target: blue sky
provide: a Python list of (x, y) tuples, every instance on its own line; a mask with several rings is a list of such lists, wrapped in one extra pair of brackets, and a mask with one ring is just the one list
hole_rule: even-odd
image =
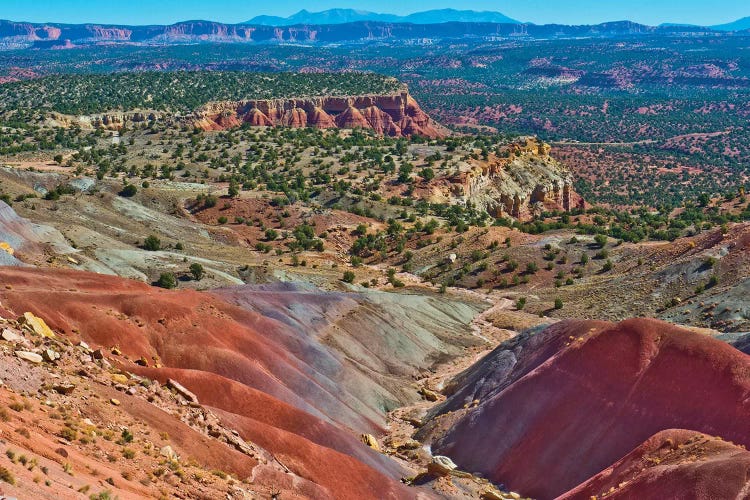
[(129, 24), (167, 24), (190, 19), (206, 19), (230, 23), (243, 22), (259, 14), (288, 15), (304, 8), (315, 11), (336, 7), (352, 8), (400, 14), (435, 8), (454, 8), (499, 11), (516, 19), (538, 23), (588, 24), (606, 21), (627, 19), (647, 24), (658, 24), (662, 22), (678, 22), (708, 25), (726, 22), (750, 15), (750, 0), (462, 0), (403, 0), (399, 1), (381, 0), (276, 0), (272, 2), (252, 0), (5, 0), (0, 0), (0, 19), (46, 22), (50, 21), (76, 23), (87, 22)]

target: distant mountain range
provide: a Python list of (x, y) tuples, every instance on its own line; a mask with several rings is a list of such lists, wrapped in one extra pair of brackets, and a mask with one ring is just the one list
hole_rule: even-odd
[(750, 30), (750, 17), (744, 17), (736, 21), (724, 24), (711, 26), (711, 28), (720, 31), (739, 31)]
[(243, 24), (276, 26), (344, 24), (353, 22), (368, 21), (394, 23), (437, 24), (451, 22), (486, 23), (521, 24), (518, 21), (498, 12), (448, 9), (430, 10), (403, 16), (391, 14), (383, 14), (360, 10), (350, 9), (331, 9), (319, 12), (312, 12), (304, 9), (288, 17), (268, 16), (257, 16)]
[[(333, 25), (367, 21), (372, 22), (426, 24), (437, 24), (453, 22), (476, 23), (522, 24), (522, 22), (511, 18), (499, 12), (449, 9), (440, 9), (424, 11), (402, 16), (393, 14), (379, 13), (361, 10), (336, 8), (317, 12), (312, 12), (305, 9), (287, 17), (259, 15), (241, 24), (284, 27), (298, 25)], [(733, 22), (710, 26), (681, 23), (662, 23), (660, 27), (672, 28), (683, 27), (695, 28), (707, 27), (713, 30), (730, 32), (750, 30), (750, 17), (745, 17)]]
[[(750, 17), (745, 17), (729, 23), (707, 26), (709, 28), (715, 31), (734, 32), (750, 30)], [(677, 28), (681, 27), (688, 28), (699, 28), (700, 25), (681, 23), (663, 23), (658, 26), (663, 27)]]
[[(595, 25), (546, 25), (522, 24), (499, 13), (450, 10), (435, 10), (399, 17), (397, 22), (368, 18), (371, 13), (338, 9), (313, 14), (303, 11), (280, 22), (274, 18), (257, 18), (241, 24), (226, 24), (209, 21), (186, 21), (167, 26), (134, 26), (89, 24), (33, 23), (0, 20), (0, 50), (29, 49), (64, 49), (95, 44), (117, 44), (162, 45), (208, 43), (330, 43), (373, 41), (391, 43), (412, 40), (434, 40), (473, 37), (495, 38), (502, 37), (543, 39), (565, 37), (603, 37), (682, 34), (737, 31), (750, 34), (750, 17), (731, 23), (713, 27), (678, 25), (647, 26), (627, 21), (612, 22)], [(372, 14), (374, 16), (390, 16), (386, 14)], [(317, 22), (300, 22), (304, 19)]]

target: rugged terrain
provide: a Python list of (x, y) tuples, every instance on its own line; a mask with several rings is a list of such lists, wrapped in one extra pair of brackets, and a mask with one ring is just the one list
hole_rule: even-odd
[(545, 211), (561, 211), (568, 212), (577, 208), (582, 210), (585, 206), (584, 200), (574, 192), (572, 175), (566, 167), (550, 157), (550, 146), (534, 138), (523, 138), (501, 153), (500, 158), (496, 155), (490, 156), (485, 163), (479, 163), (472, 169), (460, 175), (460, 182), (464, 185), (457, 190), (465, 196), (466, 200), (496, 218), (507, 216), (517, 219), (526, 220), (540, 215)]
[[(137, 75), (141, 72), (252, 71), (274, 75), (300, 71), (312, 82), (320, 71), (334, 73), (342, 81), (351, 71), (366, 71), (392, 76), (403, 82), (428, 116), (445, 126), (465, 132), (535, 135), (554, 146), (552, 154), (574, 171), (575, 190), (590, 202), (628, 210), (646, 205), (653, 209), (674, 208), (703, 194), (722, 195), (750, 187), (744, 157), (748, 156), (748, 96), (750, 75), (746, 52), (748, 32), (714, 33), (702, 28), (667, 27), (648, 29), (629, 23), (615, 23), (610, 26), (580, 27), (585, 37), (560, 26), (533, 26), (503, 25), (484, 31), (490, 25), (450, 23), (437, 27), (446, 32), (430, 33), (430, 26), (395, 27), (381, 38), (369, 37), (380, 24), (370, 22), (328, 27), (337, 30), (353, 29), (351, 41), (292, 43), (223, 43), (198, 36), (185, 38), (188, 43), (150, 45), (139, 42), (97, 42), (75, 46), (76, 50), (7, 50), (0, 53), (0, 82), (25, 81), (51, 75), (98, 74), (106, 81), (111, 73)], [(265, 96), (260, 88), (195, 102), (195, 94), (232, 79), (222, 74), (204, 86), (199, 82), (180, 96), (190, 112), (210, 101), (337, 95), (324, 92)], [(96, 96), (106, 99), (129, 94), (128, 90), (149, 87), (134, 77), (128, 85), (116, 86)], [(393, 89), (350, 90), (340, 95), (388, 95)], [(28, 109), (39, 106), (39, 91), (33, 91)], [(284, 89), (283, 81), (278, 79), (265, 89)], [(5, 47), (24, 47), (33, 42), (11, 42)], [(279, 28), (281, 36), (304, 27)], [(44, 92), (54, 94), (58, 87), (51, 84)], [(67, 100), (78, 108), (85, 100)], [(13, 97), (3, 93), (2, 104)], [(147, 111), (151, 106), (132, 108)], [(94, 113), (74, 111), (73, 115)]]
[[(502, 490), (514, 489), (534, 498), (647, 495), (701, 491), (700, 499), (741, 495), (747, 487), (746, 408), (736, 403), (746, 397), (750, 372), (747, 355), (712, 337), (653, 320), (630, 320), (616, 325), (598, 322), (536, 320), (501, 303), (478, 317), (487, 304), (468, 295), (434, 297), (378, 292), (354, 295), (281, 286), (224, 289), (214, 292), (166, 291), (129, 280), (75, 271), (11, 267), (2, 269), (2, 398), (9, 408), (0, 413), (9, 463), (2, 468), (3, 492), (41, 499), (99, 491), (124, 497), (170, 495), (293, 498), (383, 498), (446, 497), (519, 498)], [(444, 315), (444, 333), (434, 336), (435, 315)], [(508, 336), (513, 337), (482, 358), (488, 347)], [(509, 329), (541, 324), (519, 335)], [(535, 394), (535, 405), (524, 403), (529, 394)], [(532, 471), (546, 470), (544, 482)], [(482, 337), (467, 328), (472, 321)], [(382, 423), (389, 408), (387, 433)]]
[[(170, 46), (175, 41), (232, 41), (250, 32), (187, 22), (166, 34), (155, 27), (97, 34), (82, 46), (108, 36), (123, 38), (112, 46), (36, 52), (0, 86), (0, 425), (6, 461), (0, 466), (0, 494), (19, 497), (350, 498), (659, 498), (672, 495), (703, 498), (747, 497), (749, 360), (750, 206), (741, 173), (744, 106), (714, 107), (743, 95), (744, 66), (692, 67), (695, 56), (681, 36), (638, 35), (530, 42), (522, 31), (498, 45), (492, 36), (406, 45), (389, 36), (357, 48), (251, 45)], [(711, 42), (704, 59), (744, 38), (702, 34), (690, 43)], [(622, 72), (621, 59), (647, 52), (660, 62)], [(402, 81), (431, 109), (453, 126), (449, 131), (425, 115)], [(388, 68), (402, 79), (351, 70)], [(266, 71), (292, 67), (298, 72), (244, 72), (255, 63)], [(28, 51), (0, 54), (0, 68)], [(639, 106), (658, 94), (672, 105)], [(618, 166), (605, 176), (601, 169), (615, 156)], [(640, 28), (614, 23), (603, 32)], [(714, 85), (699, 106), (696, 91)], [(616, 130), (631, 143), (610, 144)], [(676, 83), (665, 98), (663, 76)], [(726, 134), (714, 129), (723, 122), (734, 124)], [(453, 23), (439, 29), (463, 34)]]
[[(464, 261), (478, 264), (506, 251), (525, 265), (558, 248), (554, 263), (600, 244), (566, 229), (538, 236), (504, 226), (472, 227), (457, 235), (445, 228), (408, 240), (412, 270), (391, 274), (386, 266), (402, 261), (398, 254), (353, 267), (349, 251), (366, 223), (370, 232), (389, 223), (339, 209), (312, 209), (300, 203), (277, 205), (248, 193), (196, 211), (190, 207), (203, 184), (158, 179), (132, 197), (118, 196), (118, 183), (73, 175), (64, 167), (40, 163), (32, 169), (6, 168), (2, 175), (4, 190), (14, 199), (27, 192), (53, 192), (64, 184), (79, 188), (57, 199), (27, 198), (13, 204), (29, 221), (4, 204), (0, 214), (5, 245), (0, 302), (6, 329), (2, 396), (7, 401), (8, 465), (3, 493), (23, 495), (34, 484), (40, 498), (52, 498), (63, 487), (86, 492), (111, 492), (122, 497), (176, 494), (323, 498), (510, 497), (509, 489), (534, 498), (628, 495), (629, 487), (659, 495), (650, 478), (679, 482), (686, 491), (707, 491), (708, 497), (743, 491), (745, 407), (735, 404), (747, 398), (748, 357), (706, 330), (689, 331), (650, 319), (619, 323), (564, 321), (542, 315), (616, 317), (627, 312), (618, 293), (662, 282), (654, 308), (684, 292), (683, 279), (696, 284), (717, 273), (720, 282), (701, 294), (741, 293), (747, 225), (741, 223), (668, 243), (603, 244), (616, 266), (605, 275), (593, 273), (569, 288), (552, 286), (553, 271), (540, 270), (512, 289), (491, 287), (477, 292), (460, 287), (443, 290), (418, 277), (442, 266), (457, 269)], [(222, 213), (243, 220), (259, 216), (265, 228), (292, 228), (308, 223), (326, 234), (322, 250), (283, 250), (296, 236), (271, 242), (255, 224), (216, 222)], [(553, 164), (545, 144), (526, 138), (486, 157), (498, 176), (511, 168)], [(211, 289), (168, 291), (147, 284), (169, 268), (179, 276), (177, 287)], [(713, 326), (741, 328), (747, 321), (742, 310), (708, 319)], [(42, 318), (56, 337), (42, 337), (23, 313)], [(198, 280), (187, 271), (188, 262), (202, 262), (206, 274)], [(159, 251), (142, 247), (148, 235), (157, 235), (163, 246)], [(686, 297), (666, 309), (697, 306), (698, 300)], [(341, 282), (341, 269), (353, 271), (357, 285)], [(707, 316), (681, 315), (678, 321), (700, 324)], [(256, 240), (281, 251), (275, 255), (253, 246)], [(563, 309), (552, 308), (553, 297), (564, 297)], [(530, 470), (547, 470), (544, 483)], [(662, 275), (681, 277), (666, 287)], [(527, 394), (536, 394), (535, 405), (527, 404)], [(471, 279), (499, 268), (489, 266)], [(448, 181), (436, 175), (435, 187)], [(138, 280), (95, 274), (91, 270)]]

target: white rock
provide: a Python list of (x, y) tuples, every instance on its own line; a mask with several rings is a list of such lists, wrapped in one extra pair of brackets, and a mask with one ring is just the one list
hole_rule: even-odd
[(171, 446), (168, 445), (163, 447), (160, 451), (160, 455), (165, 457), (169, 460), (171, 461), (178, 460), (178, 456), (177, 455), (174, 451)]
[(437, 455), (432, 458), (432, 460), (428, 466), (428, 472), (437, 475), (444, 476), (450, 474), (453, 470), (457, 469), (457, 466), (449, 457)]
[(172, 379), (167, 379), (167, 386), (173, 389), (184, 398), (188, 401), (192, 403), (198, 403), (198, 397), (178, 382)]
[(4, 329), (1, 335), (2, 339), (8, 342), (19, 343), (24, 342), (25, 338), (21, 335), (9, 329)]
[(25, 351), (15, 351), (16, 356), (26, 361), (37, 364), (41, 364), (43, 360), (42, 356), (36, 353)]

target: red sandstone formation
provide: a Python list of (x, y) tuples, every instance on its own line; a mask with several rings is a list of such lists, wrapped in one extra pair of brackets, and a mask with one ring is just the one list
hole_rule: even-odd
[[(585, 321), (564, 321), (548, 328), (542, 341), (526, 352), (522, 349), (511, 356), (499, 381), (491, 377), (504, 352), (502, 346), (485, 360), (486, 377), (472, 377), (466, 382), (474, 386), (467, 393), (484, 392), (479, 405), (464, 412), (432, 445), (433, 452), (450, 456), (463, 470), (480, 472), (490, 479), (532, 497), (543, 499), (561, 495), (612, 464), (659, 431), (676, 428), (689, 429), (724, 438), (744, 446), (750, 445), (748, 396), (750, 392), (750, 357), (721, 341), (656, 320), (634, 319), (615, 324)], [(492, 386), (484, 387), (487, 376), (492, 380)], [(459, 391), (464, 398), (468, 390)], [(454, 418), (448, 414), (438, 418)]]
[(621, 499), (642, 498), (664, 499), (669, 498), (690, 498), (702, 500), (747, 498), (750, 473), (750, 453), (744, 448), (714, 437), (686, 430), (667, 430), (656, 434), (616, 463), (567, 493), (561, 495), (560, 500), (589, 500), (593, 498)]
[(361, 112), (356, 108), (350, 105), (345, 111), (339, 114), (336, 118), (336, 123), (338, 127), (351, 129), (356, 128), (371, 128), (370, 124)]
[(195, 125), (208, 130), (224, 129), (233, 127), (242, 122), (255, 126), (274, 126), (361, 129), (371, 129), (380, 134), (397, 137), (401, 136), (418, 135), (429, 137), (443, 137), (448, 131), (429, 118), (410, 95), (405, 91), (397, 94), (381, 96), (332, 97), (275, 99), (209, 103), (198, 110), (195, 114)]
[[(335, 128), (336, 124), (335, 120), (327, 113), (321, 108), (316, 106), (310, 111), (307, 122), (310, 126), (322, 129)], [(270, 124), (270, 120), (268, 123)]]

